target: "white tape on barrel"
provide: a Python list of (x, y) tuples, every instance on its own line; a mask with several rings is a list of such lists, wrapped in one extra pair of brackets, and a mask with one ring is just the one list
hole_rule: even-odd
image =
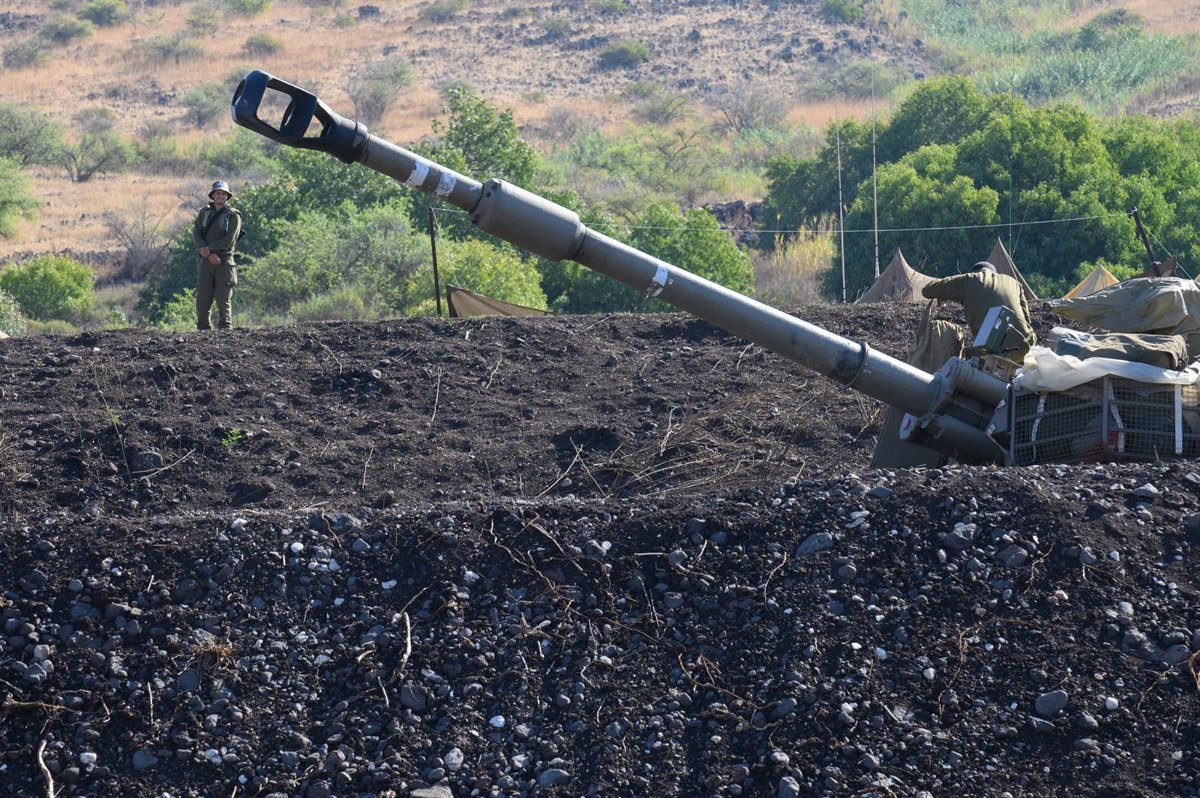
[(430, 163), (421, 159), (416, 159), (411, 173), (405, 184), (412, 187), (420, 188), (428, 174)]
[(661, 265), (657, 267), (652, 283), (646, 290), (648, 296), (657, 297), (669, 282), (669, 273), (666, 267)]
[(453, 190), (456, 184), (456, 178), (452, 173), (446, 172), (442, 174), (435, 192), (438, 197), (443, 198), (447, 197)]

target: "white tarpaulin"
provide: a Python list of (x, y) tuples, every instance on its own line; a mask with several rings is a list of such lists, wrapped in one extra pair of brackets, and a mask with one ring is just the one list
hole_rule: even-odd
[(1040, 392), (1056, 392), (1069, 390), (1085, 383), (1107, 376), (1119, 377), (1145, 383), (1183, 385), (1194, 385), (1200, 382), (1200, 364), (1195, 363), (1182, 370), (1170, 370), (1146, 364), (1108, 358), (1090, 358), (1083, 360), (1073, 356), (1056, 354), (1052, 349), (1035, 345), (1025, 357), (1024, 364), (1017, 372), (1012, 381), (1014, 388)]

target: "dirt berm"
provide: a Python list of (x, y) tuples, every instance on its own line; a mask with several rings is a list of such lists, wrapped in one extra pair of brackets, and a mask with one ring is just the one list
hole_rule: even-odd
[[(0, 341), (0, 795), (179, 796), (902, 796), (1194, 796), (1200, 794), (1200, 463), (871, 471), (868, 465), (883, 406), (683, 315), (326, 324), (223, 334), (126, 331)], [(801, 308), (810, 321), (903, 356), (916, 306)]]

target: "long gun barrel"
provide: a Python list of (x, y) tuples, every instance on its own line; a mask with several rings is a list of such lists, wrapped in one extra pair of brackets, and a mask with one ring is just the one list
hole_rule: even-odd
[[(477, 228), (549, 260), (572, 260), (782, 355), (810, 369), (911, 414), (913, 431), (923, 444), (968, 461), (1003, 461), (1003, 450), (983, 431), (1008, 387), (1004, 382), (953, 362), (935, 376), (889, 356), (728, 289), (588, 228), (576, 213), (505, 181), (493, 179), (481, 183), (371, 134), (362, 123), (339, 116), (312, 93), (258, 70), (247, 74), (233, 94), (233, 121), (285, 145), (327, 152), (347, 163), (360, 163), (410, 187), (438, 197), (466, 211)], [(281, 94), (288, 103), (277, 126), (258, 117), (265, 98), (278, 102)]]

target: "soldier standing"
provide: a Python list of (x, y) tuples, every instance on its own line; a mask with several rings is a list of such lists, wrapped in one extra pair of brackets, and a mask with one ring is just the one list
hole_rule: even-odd
[(219, 180), (214, 182), (208, 196), (211, 201), (199, 213), (193, 225), (193, 241), (199, 253), (196, 293), (197, 329), (204, 330), (211, 329), (210, 311), (215, 299), (219, 313), (218, 328), (225, 329), (231, 328), (232, 300), (233, 290), (237, 283), (237, 275), (234, 257), (235, 249), (241, 230), (241, 219), (238, 211), (227, 204), (233, 197), (227, 181)]
[(977, 335), (990, 308), (1004, 305), (1014, 312), (1015, 317), (1006, 344), (1006, 356), (1018, 363), (1023, 362), (1025, 355), (1036, 340), (1028, 305), (1019, 282), (1011, 276), (999, 273), (991, 263), (984, 261), (975, 264), (972, 272), (936, 280), (926, 285), (922, 291), (925, 298), (953, 301), (961, 304), (973, 338)]

